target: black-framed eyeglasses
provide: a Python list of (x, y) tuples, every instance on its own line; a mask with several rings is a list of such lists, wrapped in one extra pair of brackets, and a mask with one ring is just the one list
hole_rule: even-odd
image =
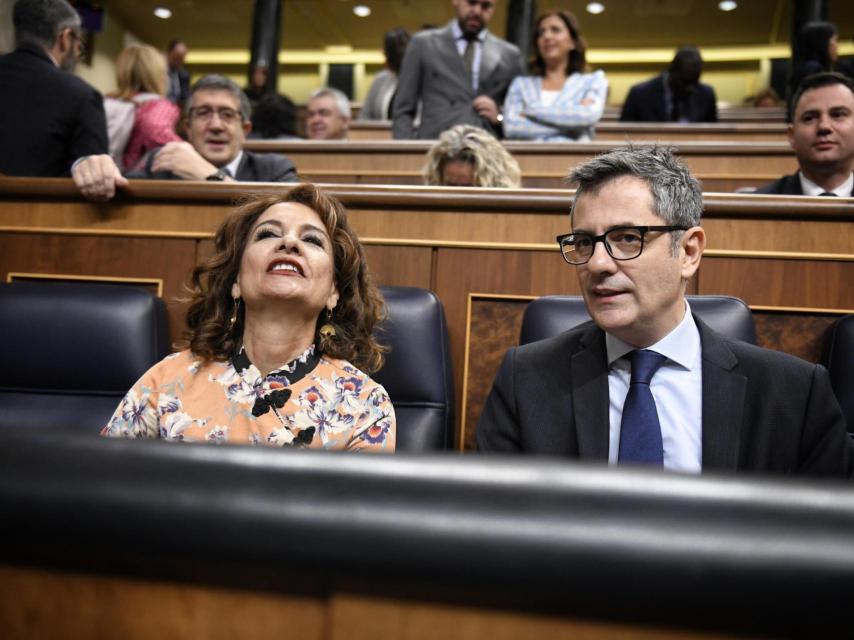
[(579, 232), (559, 235), (556, 239), (559, 245), (563, 257), (566, 262), (573, 265), (581, 265), (587, 263), (594, 253), (596, 244), (601, 241), (609, 255), (615, 260), (631, 260), (641, 255), (644, 246), (645, 236), (648, 232), (661, 232), (684, 231), (690, 228), (686, 226), (674, 226), (622, 226), (609, 229), (603, 234), (596, 236), (586, 232)]
[(189, 113), (190, 119), (197, 119), (205, 122), (211, 120), (214, 114), (217, 114), (221, 122), (228, 124), (233, 124), (242, 118), (240, 111), (226, 107), (214, 108), (207, 106), (201, 106), (190, 109)]

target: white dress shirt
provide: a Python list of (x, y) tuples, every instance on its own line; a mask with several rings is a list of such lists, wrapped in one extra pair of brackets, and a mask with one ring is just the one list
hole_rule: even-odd
[[(808, 196), (818, 196), (827, 191), (812, 181), (805, 177), (803, 173), (799, 171), (798, 174), (803, 195)], [(854, 173), (852, 173), (845, 182), (841, 184), (836, 188), (828, 191), (839, 197), (851, 197), (852, 191), (854, 187)]]
[[(479, 71), (481, 63), (483, 46), (486, 35), (486, 29), (482, 29), (477, 35), (474, 42), (475, 48), (472, 64), (472, 88), (476, 93), (479, 85)], [(463, 56), (468, 43), (458, 22), (454, 19), (451, 26), (459, 55)]]
[[(702, 464), (702, 350), (699, 332), (687, 302), (684, 318), (676, 328), (658, 342), (646, 348), (668, 358), (651, 378), (650, 389), (655, 400), (662, 434), (664, 468), (675, 471), (700, 473)], [(606, 345), (609, 368), (608, 378), (609, 390), (609, 464), (617, 464), (623, 406), (628, 393), (631, 376), (630, 360), (624, 357), (636, 348), (606, 332)]]

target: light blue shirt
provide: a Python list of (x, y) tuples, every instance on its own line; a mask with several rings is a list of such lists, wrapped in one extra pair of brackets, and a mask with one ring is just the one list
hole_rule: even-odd
[[(475, 46), (475, 50), (472, 62), (472, 88), (476, 93), (479, 85), (479, 71), (481, 63), (483, 44), (485, 40), (487, 30), (483, 29), (476, 35)], [(459, 55), (463, 56), (468, 42), (465, 38), (457, 20), (453, 20), (451, 26), (452, 31), (457, 47)]]
[[(655, 401), (662, 433), (664, 467), (669, 470), (693, 473), (700, 473), (702, 464), (702, 350), (699, 332), (687, 302), (684, 318), (670, 333), (647, 349), (659, 353), (667, 358), (652, 378), (650, 388)], [(608, 378), (609, 390), (609, 464), (616, 464), (618, 459), (622, 412), (631, 377), (630, 359), (622, 357), (636, 349), (606, 332), (606, 345), (609, 368)]]

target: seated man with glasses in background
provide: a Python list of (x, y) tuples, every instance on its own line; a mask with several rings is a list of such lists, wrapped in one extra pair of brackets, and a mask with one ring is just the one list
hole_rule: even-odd
[(572, 233), (557, 237), (565, 261), (574, 266), (591, 321), (557, 336), (508, 350), (477, 426), (477, 441), (480, 451), (532, 453), (621, 464), (643, 464), (688, 473), (722, 470), (851, 477), (854, 456), (842, 413), (831, 389), (826, 369), (788, 355), (720, 336), (692, 314), (685, 296), (687, 284), (698, 268), (707, 238), (699, 222), (703, 206), (700, 184), (666, 147), (616, 149), (575, 168), (568, 179), (578, 187), (570, 214)]
[(74, 179), (83, 196), (95, 200), (107, 200), (114, 196), (116, 186), (126, 186), (127, 178), (257, 182), (298, 182), (299, 178), (292, 162), (280, 154), (256, 154), (243, 149), (246, 136), (251, 130), (251, 109), (245, 94), (232, 80), (212, 73), (203, 77), (194, 85), (184, 110), (184, 116), (188, 138), (187, 142), (171, 142), (153, 151), (141, 160), (140, 166), (123, 176), (109, 155), (89, 156), (76, 163), (71, 171)]

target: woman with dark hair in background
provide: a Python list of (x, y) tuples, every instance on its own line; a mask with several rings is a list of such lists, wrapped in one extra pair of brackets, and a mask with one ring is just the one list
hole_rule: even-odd
[(282, 194), (254, 196), (223, 222), (216, 234), (213, 255), (193, 270), (191, 300), (187, 315), (189, 349), (171, 355), (147, 371), (125, 397), (101, 435), (131, 438), (158, 438), (166, 440), (393, 452), (395, 447), (395, 415), (387, 392), (366, 374), (381, 368), (384, 350), (373, 337), (373, 329), (383, 317), (385, 304), (369, 276), (362, 246), (349, 225), (343, 205), (311, 184), (302, 184)]
[(838, 58), (838, 32), (836, 26), (830, 22), (815, 21), (805, 24), (800, 30), (797, 41), (792, 48), (791, 74), (788, 89), (787, 103), (790, 103), (800, 83), (805, 77), (821, 72), (832, 71)]
[(404, 55), (411, 37), (406, 29), (399, 27), (387, 32), (384, 37), (384, 51), (386, 62), (386, 67), (376, 75), (372, 83), (359, 115), (359, 120), (390, 120), (392, 100), (397, 88), (398, 76)]
[(509, 139), (527, 139), (551, 141), (588, 141), (593, 137), (594, 126), (602, 116), (608, 92), (608, 81), (601, 70), (587, 74), (586, 47), (577, 19), (569, 11), (554, 11), (539, 17), (536, 26), (535, 57), (531, 64), (533, 75), (516, 77), (510, 85), (503, 108), (505, 137)]

